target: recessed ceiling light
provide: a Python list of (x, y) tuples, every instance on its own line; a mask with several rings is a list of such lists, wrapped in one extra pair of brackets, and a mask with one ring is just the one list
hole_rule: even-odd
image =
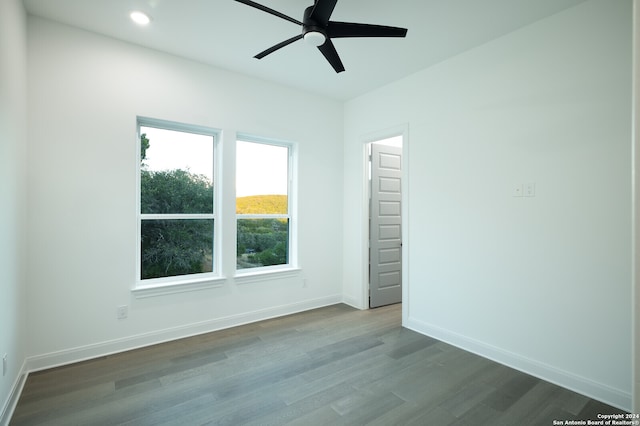
[(150, 17), (146, 14), (142, 12), (138, 11), (134, 11), (130, 13), (130, 18), (136, 23), (140, 25), (148, 25), (151, 21)]

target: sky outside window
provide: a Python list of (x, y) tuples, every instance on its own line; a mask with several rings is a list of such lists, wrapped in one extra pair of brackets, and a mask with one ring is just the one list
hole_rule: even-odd
[(238, 141), (236, 145), (236, 197), (242, 197), (256, 195), (287, 195), (288, 191), (288, 147), (243, 141)]
[[(140, 133), (145, 134), (150, 144), (144, 162), (148, 171), (173, 170), (177, 169), (188, 170), (193, 174), (204, 175), (213, 183), (213, 149), (212, 136), (141, 126)], [(288, 191), (288, 147), (243, 141), (238, 141), (236, 145), (236, 197), (242, 197), (256, 195), (286, 195)]]
[(205, 135), (141, 126), (140, 133), (146, 135), (150, 145), (146, 152), (146, 158), (144, 162), (147, 170), (152, 171), (173, 170), (178, 169), (187, 170), (194, 174), (206, 176), (210, 182), (213, 182), (213, 136)]

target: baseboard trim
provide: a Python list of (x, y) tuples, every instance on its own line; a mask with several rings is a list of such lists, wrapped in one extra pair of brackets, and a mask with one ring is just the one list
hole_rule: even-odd
[(291, 314), (341, 303), (342, 295), (334, 295), (321, 298), (298, 302), (205, 321), (113, 340), (35, 356), (28, 357), (26, 361), (28, 372), (32, 372), (60, 366), (108, 355), (206, 333)]
[(369, 308), (361, 305), (355, 298), (348, 297), (344, 297), (341, 302), (352, 307), (356, 309), (363, 310), (365, 310)]
[(409, 317), (404, 326), (419, 333), (423, 334), (507, 366), (576, 392), (626, 411), (631, 412), (632, 400), (631, 394), (571, 373), (499, 348), (424, 322)]
[(28, 373), (26, 360), (25, 360), (11, 390), (8, 398), (4, 405), (0, 414), (0, 426), (8, 426), (16, 407), (25, 384)]

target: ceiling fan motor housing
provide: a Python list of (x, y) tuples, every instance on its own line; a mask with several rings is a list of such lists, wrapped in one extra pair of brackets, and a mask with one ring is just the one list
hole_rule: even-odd
[[(306, 8), (304, 12), (303, 19), (302, 33), (305, 39), (308, 40), (307, 34), (314, 39), (323, 42), (318, 44), (317, 43), (314, 45), (318, 46), (324, 43), (324, 41), (328, 38), (326, 32), (326, 28), (314, 20), (311, 16), (315, 6), (311, 6)], [(323, 35), (323, 39), (320, 39), (319, 35)], [(318, 33), (317, 35), (313, 33)]]

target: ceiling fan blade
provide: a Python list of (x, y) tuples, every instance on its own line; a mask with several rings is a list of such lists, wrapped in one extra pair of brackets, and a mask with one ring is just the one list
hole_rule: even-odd
[(236, 1), (255, 8), (273, 15), (281, 18), (298, 25), (302, 25), (302, 22), (267, 7), (249, 0), (236, 0)]
[(303, 36), (304, 35), (300, 34), (293, 37), (275, 45), (266, 50), (255, 55), (254, 58), (259, 59), (261, 59), (270, 54), (294, 42), (303, 38)]
[(335, 7), (338, 0), (316, 0), (314, 7), (310, 15), (310, 19), (314, 20), (317, 23), (322, 26), (326, 26)]
[(378, 25), (329, 21), (327, 28), (327, 35), (331, 38), (364, 37), (405, 37), (407, 33), (407, 29), (403, 28)]
[(345, 69), (332, 41), (328, 38), (323, 45), (317, 47), (338, 74), (346, 70)]

